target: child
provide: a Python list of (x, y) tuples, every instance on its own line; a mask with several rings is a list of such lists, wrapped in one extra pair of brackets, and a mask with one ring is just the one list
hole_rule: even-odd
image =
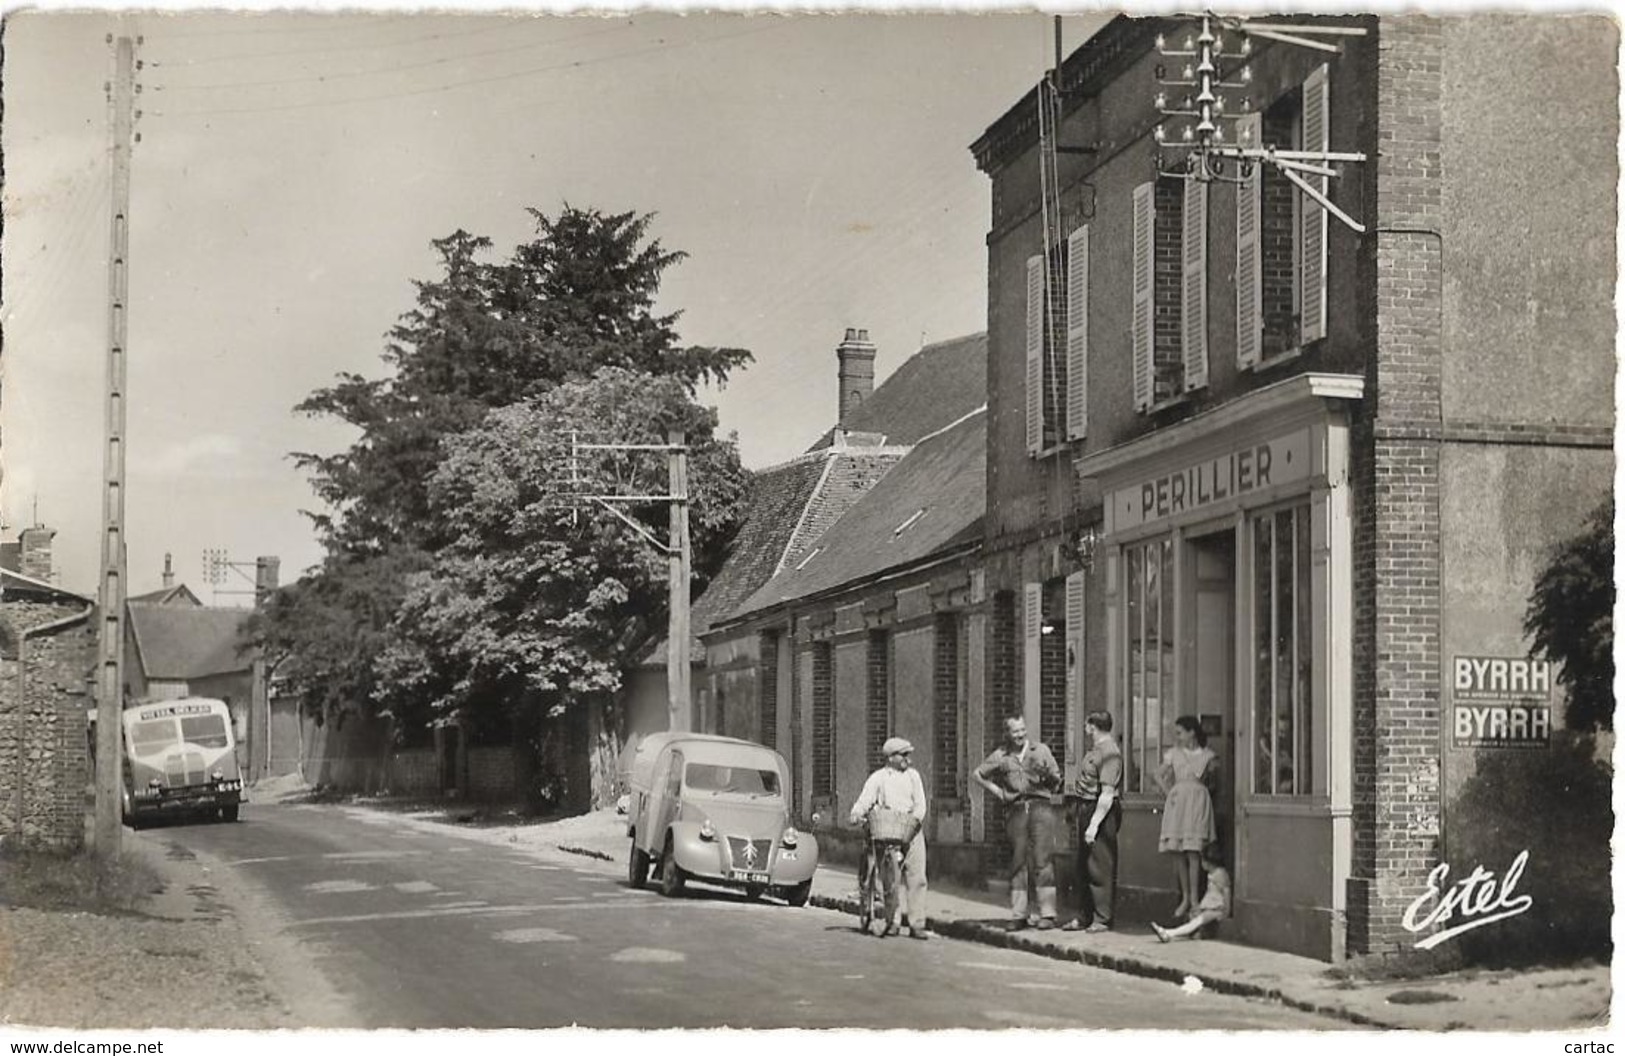
[(1172, 928), (1165, 928), (1153, 921), (1152, 926), (1160, 941), (1167, 942), (1172, 939), (1190, 937), (1208, 924), (1223, 920), (1230, 913), (1231, 881), (1222, 863), (1222, 857), (1217, 844), (1210, 844), (1203, 852), (1201, 865), (1207, 876), (1207, 887), (1189, 920)]

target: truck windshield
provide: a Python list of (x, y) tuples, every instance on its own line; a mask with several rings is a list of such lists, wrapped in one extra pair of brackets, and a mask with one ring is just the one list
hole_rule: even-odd
[(224, 748), (228, 746), (228, 735), (223, 717), (215, 714), (181, 717), (182, 740), (206, 748)]
[(135, 746), (147, 748), (178, 743), (175, 721), (169, 717), (136, 723), (131, 730), (130, 739)]
[(759, 795), (777, 794), (779, 787), (777, 771), (742, 767), (733, 767), (699, 763), (691, 763), (686, 766), (685, 783), (690, 790)]

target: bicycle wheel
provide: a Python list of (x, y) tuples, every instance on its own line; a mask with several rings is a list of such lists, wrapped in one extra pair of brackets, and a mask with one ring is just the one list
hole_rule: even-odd
[(868, 853), (860, 877), (859, 898), (858, 896), (859, 908), (860, 932), (868, 933), (874, 916), (874, 897), (877, 885), (877, 862), (874, 853)]

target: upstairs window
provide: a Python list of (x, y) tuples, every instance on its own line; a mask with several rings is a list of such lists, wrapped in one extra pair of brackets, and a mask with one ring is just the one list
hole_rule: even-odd
[[(1272, 165), (1259, 165), (1237, 192), (1237, 333), (1238, 367), (1248, 370), (1294, 354), (1326, 334), (1326, 210)], [(1279, 150), (1325, 151), (1329, 149), (1326, 67), (1322, 66), (1300, 85), (1282, 95), (1264, 111), (1244, 118), (1238, 129), (1246, 141)], [(1304, 180), (1325, 194), (1326, 177), (1304, 173)]]
[(1083, 225), (1045, 254), (1028, 258), (1026, 285), (1026, 437), (1029, 456), (1039, 457), (1060, 448), (1064, 442), (1084, 438), (1087, 427), (1088, 284), (1089, 230)]
[(1154, 410), (1207, 383), (1207, 339), (1206, 268), (1208, 187), (1202, 181), (1165, 177), (1137, 186), (1133, 195), (1133, 306), (1131, 332), (1135, 408), (1141, 412)]

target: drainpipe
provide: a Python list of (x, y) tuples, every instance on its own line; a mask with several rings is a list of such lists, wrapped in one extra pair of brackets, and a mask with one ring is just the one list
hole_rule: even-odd
[(20, 630), (18, 640), (18, 658), (17, 699), (14, 711), (16, 722), (16, 743), (17, 747), (15, 809), (16, 838), (21, 842), (23, 835), (24, 807), (24, 780), (26, 773), (26, 756), (24, 750), (24, 720), (28, 679), (27, 644), (29, 637), (70, 626), (88, 618), (95, 609), (95, 603), (89, 603), (82, 612), (32, 627)]

